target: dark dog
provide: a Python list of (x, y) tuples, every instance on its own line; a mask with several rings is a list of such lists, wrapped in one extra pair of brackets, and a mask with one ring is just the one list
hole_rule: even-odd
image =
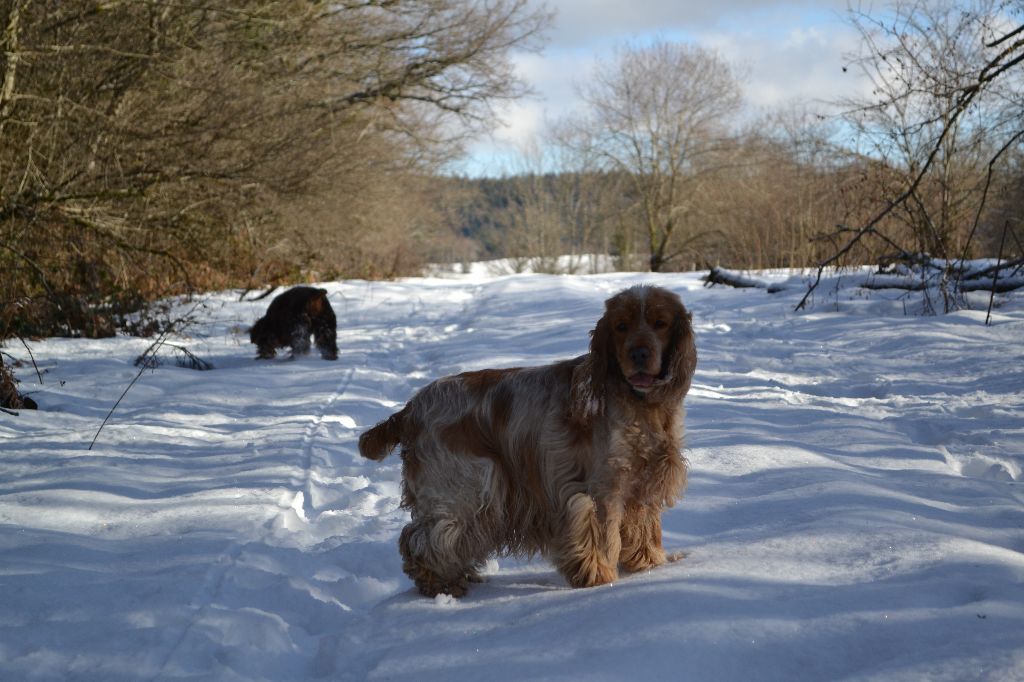
[(250, 328), (250, 341), (258, 346), (258, 359), (270, 359), (275, 357), (277, 348), (290, 346), (293, 356), (308, 353), (310, 349), (310, 335), (314, 337), (316, 346), (325, 360), (336, 360), (338, 351), (336, 343), (336, 316), (327, 298), (327, 293), (325, 289), (297, 285), (274, 298), (264, 315)]

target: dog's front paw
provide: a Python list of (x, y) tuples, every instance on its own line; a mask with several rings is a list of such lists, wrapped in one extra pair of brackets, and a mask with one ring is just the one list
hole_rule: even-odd
[(624, 570), (633, 573), (650, 569), (663, 564), (667, 561), (672, 561), (666, 555), (664, 551), (659, 548), (642, 548), (631, 553), (623, 552), (620, 558), (620, 562)]
[(583, 560), (572, 570), (568, 572), (565, 577), (571, 586), (575, 588), (590, 587), (614, 582), (618, 577), (616, 568), (598, 559), (590, 558), (590, 560)]

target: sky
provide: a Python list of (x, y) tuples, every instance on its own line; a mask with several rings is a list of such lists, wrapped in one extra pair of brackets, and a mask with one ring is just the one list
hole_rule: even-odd
[(741, 75), (748, 113), (781, 107), (797, 102), (826, 102), (855, 92), (859, 81), (852, 71), (843, 73), (846, 56), (858, 49), (858, 37), (845, 19), (848, 0), (790, 1), (721, 0), (713, 3), (702, 0), (633, 0), (626, 2), (607, 0), (548, 0), (547, 7), (556, 13), (542, 53), (516, 53), (513, 59), (519, 74), (536, 95), (500, 108), (502, 123), (490, 137), (479, 139), (470, 149), (470, 156), (454, 170), (472, 176), (500, 176), (516, 172), (522, 165), (522, 153), (549, 122), (572, 112), (579, 106), (574, 85), (585, 81), (596, 61), (610, 61), (617, 46), (659, 39), (691, 43), (718, 51)]

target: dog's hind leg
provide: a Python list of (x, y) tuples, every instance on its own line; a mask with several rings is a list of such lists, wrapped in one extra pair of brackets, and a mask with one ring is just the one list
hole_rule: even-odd
[(315, 344), (320, 353), (322, 358), (326, 360), (336, 360), (338, 356), (338, 349), (336, 341), (336, 319), (329, 307), (324, 313), (312, 319), (312, 331), (314, 336)]
[(477, 572), (483, 565), (483, 558), (467, 558), (469, 543), (464, 529), (458, 520), (449, 518), (437, 519), (415, 519), (404, 528), (399, 539), (399, 547), (403, 560), (403, 570), (413, 581), (421, 594), (432, 597), (442, 593), (461, 598), (466, 594), (469, 582), (481, 582)]
[(304, 355), (308, 353), (310, 349), (310, 338), (311, 332), (310, 321), (307, 315), (302, 315), (301, 319), (296, 323), (291, 333), (289, 342), (292, 352), (292, 356)]

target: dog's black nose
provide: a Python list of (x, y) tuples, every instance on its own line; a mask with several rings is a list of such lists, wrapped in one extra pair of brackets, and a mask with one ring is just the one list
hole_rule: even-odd
[(629, 358), (636, 366), (641, 367), (645, 366), (650, 357), (651, 353), (647, 347), (643, 346), (637, 346), (629, 349), (628, 354)]

